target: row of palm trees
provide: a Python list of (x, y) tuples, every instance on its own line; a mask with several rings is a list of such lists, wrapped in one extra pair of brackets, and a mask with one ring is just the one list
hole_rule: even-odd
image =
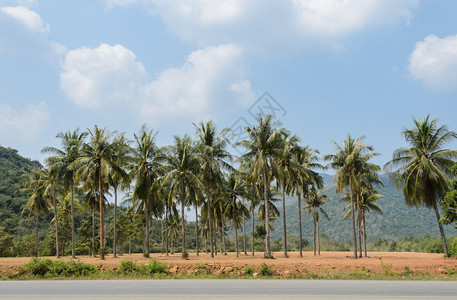
[[(255, 211), (265, 230), (265, 257), (272, 257), (270, 246), (271, 221), (281, 215), (283, 224), (283, 242), (284, 256), (288, 257), (285, 201), (287, 196), (296, 196), (298, 201), (299, 221), (299, 250), (302, 257), (302, 235), (301, 210), (306, 209), (312, 214), (315, 228), (314, 251), (320, 254), (319, 239), (319, 211), (328, 218), (321, 206), (328, 198), (318, 190), (323, 186), (323, 179), (318, 173), (319, 168), (335, 169), (336, 191), (344, 194), (342, 199), (349, 201), (347, 217), (351, 216), (353, 233), (354, 257), (362, 256), (362, 240), (367, 254), (365, 216), (368, 211), (381, 212), (375, 202), (382, 197), (375, 189), (375, 185), (382, 185), (378, 176), (381, 168), (369, 161), (379, 154), (373, 151), (373, 147), (363, 143), (363, 137), (354, 140), (350, 135), (340, 144), (333, 141), (337, 152), (323, 156), (328, 165), (322, 167), (318, 162), (318, 151), (306, 146), (299, 146), (300, 139), (283, 128), (277, 128), (271, 116), (259, 117), (255, 126), (245, 128), (249, 137), (233, 146), (245, 148), (245, 154), (235, 159), (227, 150), (230, 133), (227, 128), (218, 132), (213, 122), (195, 124), (195, 140), (188, 136), (175, 136), (173, 145), (160, 147), (156, 143), (157, 133), (143, 126), (130, 142), (123, 134), (96, 127), (85, 132), (71, 131), (56, 135), (61, 141), (61, 148), (45, 147), (42, 152), (50, 155), (45, 161), (47, 167), (33, 175), (25, 188), (32, 194), (26, 208), (37, 217), (52, 206), (56, 225), (56, 252), (59, 257), (59, 241), (56, 202), (58, 196), (70, 194), (71, 204), (72, 257), (75, 257), (74, 216), (74, 199), (75, 189), (85, 194), (85, 199), (91, 199), (92, 219), (97, 208), (100, 215), (100, 257), (104, 260), (104, 222), (103, 218), (105, 194), (112, 191), (114, 195), (114, 230), (113, 255), (116, 256), (116, 233), (118, 194), (121, 190), (125, 193), (131, 210), (144, 216), (144, 254), (149, 255), (149, 225), (152, 217), (163, 220), (167, 256), (169, 252), (169, 225), (175, 221), (180, 207), (183, 257), (187, 257), (185, 208), (193, 206), (196, 213), (196, 249), (199, 256), (199, 231), (204, 231), (209, 240), (209, 256), (214, 257), (218, 232), (220, 244), (226, 224), (230, 223), (235, 232), (236, 251), (239, 256), (238, 230), (245, 227), (245, 221), (251, 217), (254, 238)], [(406, 202), (420, 206), (423, 194), (433, 208), (437, 207), (436, 200), (449, 187), (441, 180), (448, 180), (448, 168), (457, 158), (456, 150), (441, 150), (444, 143), (457, 136), (444, 127), (437, 127), (436, 120), (430, 122), (428, 117), (423, 121), (415, 121), (415, 127), (404, 132), (407, 141), (411, 143), (411, 148), (398, 149), (388, 167), (401, 165), (394, 175), (399, 186), (403, 186)], [(432, 141), (415, 144), (417, 137), (409, 139), (406, 132), (416, 133), (425, 122), (430, 127), (428, 132), (417, 134), (432, 134)], [(272, 203), (278, 192), (282, 197), (282, 212)], [(422, 161), (429, 157), (434, 168), (431, 172), (423, 168), (430, 167)], [(412, 177), (408, 173), (414, 174), (416, 186), (410, 181)], [(417, 170), (417, 160), (423, 170)], [(302, 208), (302, 198), (307, 204)], [(254, 256), (254, 240), (251, 252)]]

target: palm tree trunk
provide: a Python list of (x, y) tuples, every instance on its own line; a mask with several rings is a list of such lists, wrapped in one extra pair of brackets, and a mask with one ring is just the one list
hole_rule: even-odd
[(101, 171), (99, 168), (98, 172), (99, 176), (99, 195), (100, 223), (100, 257), (103, 261), (105, 258), (104, 239), (104, 230), (103, 211), (103, 193), (102, 180)]
[(114, 230), (113, 249), (113, 258), (117, 258), (117, 253), (116, 249), (117, 245), (117, 208), (117, 189), (118, 188), (114, 187), (114, 194), (115, 198), (114, 209)]
[(196, 220), (195, 230), (196, 246), (196, 255), (199, 256), (199, 237), (198, 232), (199, 234), (198, 225), (198, 207), (196, 202), (195, 204), (195, 208)]
[(76, 258), (75, 253), (75, 233), (74, 214), (74, 193), (73, 180), (72, 178), (70, 183), (71, 195), (71, 224), (72, 242), (72, 258)]
[(317, 226), (317, 250), (319, 257), (320, 255), (320, 240), (319, 225), (319, 216), (317, 216), (317, 222), (316, 220)]
[(58, 220), (56, 203), (56, 199), (55, 190), (53, 192), (52, 198), (53, 198), (52, 200), (54, 208), (55, 227), (56, 233), (56, 257), (59, 258), (60, 258), (59, 247), (59, 233)]
[(206, 187), (207, 201), (207, 206), (208, 222), (209, 226), (210, 242), (210, 246), (211, 258), (214, 258), (214, 248), (212, 224), (211, 201), (210, 190), (208, 186)]
[(94, 257), (96, 256), (95, 249), (95, 202), (92, 208), (92, 256)]
[(236, 256), (239, 257), (239, 253), (238, 240), (238, 229), (236, 221), (235, 222), (235, 236), (236, 252)]
[(449, 256), (447, 244), (445, 235), (443, 227), (441, 222), (440, 221), (440, 214), (435, 200), (433, 204), (433, 209), (434, 209), (437, 220), (438, 223), (444, 249), (445, 255), (448, 259), (450, 256)]
[(359, 193), (356, 194), (356, 199), (357, 217), (357, 225), (358, 233), (359, 251), (359, 257), (362, 257), (362, 246), (361, 227), (361, 223), (360, 206), (359, 197)]
[(164, 252), (164, 220), (162, 216), (161, 221), (161, 233), (160, 231), (161, 239), (161, 254), (165, 253)]
[(208, 234), (207, 231), (204, 235), (205, 243), (205, 251), (207, 255), (208, 253)]
[(352, 223), (353, 234), (353, 238), (354, 254), (354, 259), (357, 259), (357, 248), (356, 233), (355, 224), (354, 209), (355, 209), (354, 205), (352, 189), (352, 184), (351, 179), (349, 179), (350, 191), (349, 189), (351, 204)]
[(173, 234), (171, 237), (171, 253), (173, 256), (174, 252), (174, 243)]
[(182, 253), (184, 254), (186, 250), (186, 235), (185, 222), (184, 205), (184, 198), (182, 202), (181, 203), (182, 224)]
[(144, 243), (145, 247), (145, 251), (146, 257), (149, 257), (150, 252), (149, 245), (149, 214), (148, 203), (147, 199), (144, 200), (144, 204), (145, 220), (146, 220), (145, 225), (145, 239)]
[(298, 218), (299, 226), (299, 247), (300, 257), (303, 257), (302, 248), (303, 250), (302, 239), (302, 226), (301, 209), (301, 196), (299, 193), (298, 198), (298, 208), (299, 220)]
[(284, 257), (286, 258), (288, 257), (287, 250), (287, 236), (286, 223), (286, 219), (285, 200), (285, 182), (283, 182), (282, 187), (282, 198), (283, 219), (283, 236), (284, 242), (283, 240), (284, 250)]
[(366, 258), (367, 256), (367, 252), (366, 237), (366, 233), (365, 218), (365, 214), (362, 210), (362, 225), (363, 231), (364, 247), (364, 252)]
[(222, 227), (223, 243), (224, 248), (224, 252), (222, 253), (226, 254), (227, 253), (226, 248), (226, 242), (225, 227), (225, 223)]
[(245, 222), (246, 220), (245, 221), (245, 217), (243, 214), (243, 229), (242, 227), (243, 233), (243, 242), (244, 254), (247, 255), (246, 240)]
[(315, 215), (313, 215), (313, 244), (314, 256), (316, 256), (316, 222)]
[(252, 217), (252, 256), (256, 255), (255, 254), (255, 222), (254, 205), (254, 201), (252, 201), (252, 211), (251, 209)]
[(166, 255), (167, 257), (169, 252), (168, 245), (169, 241), (168, 232), (168, 201), (167, 199), (167, 204), (165, 206), (165, 241), (166, 245), (165, 249), (166, 251)]
[(269, 215), (268, 194), (268, 181), (267, 177), (268, 173), (267, 170), (264, 170), (264, 195), (265, 215), (265, 225), (266, 229), (265, 246), (266, 257), (271, 259), (270, 242), (270, 236), (269, 219)]
[(38, 257), (38, 228), (39, 220), (39, 216), (38, 214), (34, 217), (36, 217), (36, 222), (35, 226), (36, 224), (35, 233), (36, 234), (35, 241), (35, 256)]
[(220, 224), (219, 227), (219, 244), (220, 252), (221, 256), (223, 254), (222, 245), (222, 224)]

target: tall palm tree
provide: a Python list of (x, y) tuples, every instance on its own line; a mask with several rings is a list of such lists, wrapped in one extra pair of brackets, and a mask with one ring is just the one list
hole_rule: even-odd
[(161, 170), (165, 171), (162, 184), (169, 185), (170, 188), (168, 197), (169, 201), (177, 198), (181, 205), (183, 250), (182, 254), (183, 258), (187, 258), (186, 241), (186, 230), (184, 208), (198, 197), (199, 189), (203, 186), (198, 176), (199, 171), (200, 169), (201, 161), (196, 152), (195, 147), (193, 147), (191, 138), (186, 135), (182, 138), (175, 135), (175, 141), (173, 146), (168, 146), (165, 150), (166, 154), (165, 158), (166, 164)]
[[(301, 164), (298, 163), (296, 159), (296, 155), (298, 147), (299, 138), (295, 135), (291, 136), (287, 133), (285, 133), (283, 140), (277, 160), (278, 168), (279, 173), (276, 175), (278, 184), (281, 188), (282, 192), (282, 209), (283, 231), (283, 237), (284, 257), (288, 257), (287, 252), (287, 241), (286, 218), (286, 208), (285, 199), (286, 193), (289, 195), (291, 190), (295, 189), (294, 183), (299, 177), (300, 172), (304, 172), (305, 171)], [(286, 186), (289, 188), (287, 192), (286, 190)]]
[(320, 255), (320, 245), (319, 222), (319, 213), (320, 211), (329, 222), (330, 220), (326, 212), (321, 206), (325, 203), (331, 199), (327, 195), (320, 192), (314, 189), (313, 189), (309, 198), (306, 200), (307, 204), (302, 208), (307, 210), (306, 218), (311, 212), (313, 215), (313, 241), (314, 255), (316, 255), (316, 244), (317, 246), (317, 254)]
[(158, 169), (161, 165), (161, 161), (163, 157), (155, 141), (157, 134), (153, 132), (153, 130), (148, 131), (144, 125), (138, 135), (134, 134), (134, 145), (132, 151), (132, 162), (130, 175), (134, 182), (132, 200), (137, 205), (143, 207), (145, 218), (145, 255), (149, 256), (149, 240), (150, 208), (152, 200), (156, 196), (158, 187), (154, 184), (158, 179)]
[(296, 158), (297, 162), (303, 167), (298, 177), (293, 181), (296, 187), (295, 192), (298, 197), (297, 202), (298, 202), (299, 226), (299, 253), (300, 257), (303, 257), (303, 245), (302, 222), (302, 210), (301, 199), (302, 194), (306, 200), (309, 196), (312, 185), (320, 190), (323, 186), (323, 180), (321, 176), (315, 171), (312, 169), (322, 169), (322, 165), (317, 163), (318, 159), (317, 155), (319, 152), (307, 146), (303, 147), (297, 147), (296, 154)]
[(81, 148), (87, 135), (87, 132), (79, 132), (79, 128), (73, 131), (59, 132), (55, 138), (60, 138), (62, 150), (54, 147), (44, 147), (41, 152), (44, 154), (49, 154), (53, 155), (45, 159), (45, 162), (49, 169), (58, 176), (66, 188), (70, 190), (71, 196), (71, 222), (72, 244), (72, 257), (75, 258), (75, 233), (74, 210), (74, 205), (75, 171), (72, 165), (81, 155)]
[(230, 166), (228, 162), (232, 158), (230, 154), (226, 149), (228, 142), (226, 136), (228, 129), (224, 129), (218, 133), (216, 127), (212, 121), (207, 122), (200, 122), (198, 126), (194, 124), (196, 130), (197, 140), (196, 150), (202, 162), (200, 176), (203, 183), (207, 200), (208, 222), (209, 226), (211, 257), (214, 258), (213, 230), (212, 225), (211, 193), (215, 190), (217, 185), (222, 185), (222, 168), (230, 169)]
[(124, 170), (129, 162), (130, 158), (129, 153), (131, 149), (129, 145), (129, 141), (121, 133), (116, 139), (114, 144), (113, 142), (113, 148), (115, 160), (116, 165), (121, 168), (122, 172), (120, 172), (116, 169), (111, 169), (111, 173), (108, 179), (110, 184), (114, 191), (114, 215), (113, 240), (113, 257), (116, 258), (117, 256), (117, 213), (118, 193), (117, 193), (119, 189), (125, 189), (130, 187), (130, 177)]
[(100, 128), (95, 125), (93, 130), (88, 129), (90, 139), (89, 142), (84, 144), (81, 150), (81, 156), (76, 159), (72, 164), (72, 169), (76, 170), (76, 176), (79, 178), (83, 178), (93, 173), (98, 182), (98, 189), (100, 216), (100, 259), (105, 260), (104, 233), (103, 201), (106, 190), (105, 185), (108, 181), (111, 170), (114, 170), (120, 173), (125, 173), (116, 163), (116, 156), (115, 147), (117, 135), (116, 132), (111, 132), (105, 128)]
[[(362, 233), (363, 240), (364, 246), (364, 256), (367, 257), (366, 236), (367, 236), (366, 231), (366, 213), (373, 211), (377, 213), (382, 215), (383, 213), (379, 207), (376, 202), (380, 199), (384, 197), (383, 195), (379, 194), (377, 190), (373, 188), (370, 189), (366, 188), (362, 188), (360, 195), (359, 207), (360, 213), (360, 225)], [(350, 213), (350, 204), (344, 208), (344, 210), (349, 209), (343, 219), (344, 220), (349, 217)], [(347, 195), (340, 200), (349, 201)]]
[(25, 205), (21, 214), (22, 215), (27, 212), (29, 217), (33, 214), (35, 218), (35, 256), (38, 257), (38, 233), (39, 217), (44, 214), (47, 215), (49, 210), (49, 203), (46, 201), (45, 192), (46, 187), (43, 183), (43, 173), (39, 170), (35, 170), (32, 174), (28, 174), (22, 177), (24, 187), (21, 191), (31, 194), (28, 201)]
[[(282, 144), (282, 137), (284, 133), (284, 129), (274, 129), (272, 116), (269, 115), (264, 118), (260, 115), (256, 126), (246, 128), (249, 138), (248, 140), (244, 140), (235, 144), (240, 145), (247, 149), (247, 153), (242, 156), (243, 159), (253, 158), (253, 163), (250, 172), (257, 181), (263, 181), (264, 189), (264, 204), (263, 206), (265, 210), (264, 215), (270, 217), (268, 201), (268, 192), (270, 189), (270, 184), (273, 178), (273, 174), (279, 172), (272, 172), (274, 168), (277, 168), (276, 160), (280, 153), (280, 149)], [(269, 217), (265, 218), (266, 230), (265, 242), (266, 246), (266, 257), (270, 258), (272, 257), (270, 247), (270, 234)]]
[(398, 188), (402, 189), (405, 200), (408, 205), (417, 207), (422, 205), (430, 209), (434, 209), (438, 224), (446, 257), (449, 257), (445, 235), (442, 224), (439, 222), (440, 218), (437, 202), (440, 202), (451, 188), (449, 179), (452, 175), (452, 168), (457, 158), (457, 150), (443, 149), (445, 145), (457, 138), (457, 133), (453, 131), (449, 131), (446, 126), (438, 126), (438, 119), (430, 120), (429, 115), (423, 120), (413, 120), (413, 126), (408, 129), (404, 129), (402, 133), (409, 147), (403, 147), (395, 150), (392, 159), (384, 167), (388, 169), (399, 168), (391, 175)]
[(337, 184), (336, 192), (341, 193), (345, 188), (349, 194), (351, 201), (353, 236), (354, 254), (354, 258), (357, 258), (357, 235), (354, 215), (356, 204), (353, 197), (356, 193), (359, 187), (360, 180), (360, 175), (367, 170), (374, 172), (380, 169), (378, 166), (369, 162), (371, 158), (381, 154), (373, 152), (373, 147), (362, 143), (363, 136), (355, 140), (348, 134), (348, 138), (339, 145), (334, 141), (332, 141), (337, 151), (335, 154), (325, 154), (322, 160), (330, 162), (324, 167), (336, 170), (335, 177)]
[(225, 190), (222, 196), (226, 201), (226, 205), (224, 213), (232, 222), (232, 224), (235, 229), (235, 233), (236, 253), (237, 257), (239, 256), (238, 237), (238, 229), (242, 222), (244, 218), (249, 215), (249, 211), (241, 201), (240, 198), (245, 196), (246, 189), (243, 185), (240, 180), (241, 178), (234, 173), (236, 172), (231, 172), (225, 182)]

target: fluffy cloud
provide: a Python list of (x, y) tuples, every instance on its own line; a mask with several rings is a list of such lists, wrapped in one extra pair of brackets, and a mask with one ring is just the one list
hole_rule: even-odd
[(24, 144), (30, 143), (38, 139), (44, 128), (48, 125), (49, 119), (49, 114), (47, 105), (43, 102), (36, 104), (29, 104), (24, 107), (16, 109), (5, 103), (0, 102), (0, 139), (5, 145)]
[(39, 15), (35, 12), (24, 6), (17, 6), (15, 7), (0, 7), (0, 12), (4, 15), (3, 17), (9, 16), (11, 18), (15, 19), (28, 29), (33, 32), (40, 33), (49, 33), (49, 25), (43, 21)]
[(143, 85), (148, 76), (143, 65), (136, 61), (136, 57), (134, 53), (128, 49), (120, 45), (111, 46), (106, 44), (103, 44), (94, 49), (85, 47), (70, 51), (67, 53), (62, 67), (63, 71), (60, 75), (61, 83), (61, 87), (68, 97), (81, 107), (95, 109), (103, 107), (110, 107), (127, 103), (132, 99), (137, 99), (139, 90)]
[(286, 49), (297, 44), (304, 45), (308, 41), (330, 43), (336, 43), (349, 34), (371, 27), (394, 23), (401, 19), (409, 20), (411, 16), (411, 10), (418, 5), (419, 0), (249, 0), (226, 0), (222, 1), (206, 0), (105, 0), (110, 5), (126, 5), (134, 3), (141, 3), (163, 18), (171, 30), (185, 39), (194, 40), (203, 45), (223, 43), (229, 42), (238, 44), (250, 49), (269, 51), (282, 47)]
[(217, 114), (253, 96), (243, 68), (242, 52), (238, 46), (228, 44), (205, 48), (191, 53), (184, 64), (178, 68), (170, 68), (160, 72), (154, 80), (150, 80), (148, 74), (141, 63), (137, 61), (134, 53), (120, 45), (111, 46), (103, 43), (98, 49), (82, 48), (70, 51), (66, 55), (61, 76), (61, 86), (66, 95), (79, 106), (95, 110), (103, 108), (133, 114), (140, 115), (140, 122), (152, 122), (163, 121), (171, 117), (175, 118), (170, 122), (176, 122), (176, 118), (188, 120), (194, 120)]
[(411, 75), (414, 79), (421, 80), (426, 87), (438, 91), (448, 91), (457, 89), (457, 35), (445, 37), (441, 39), (434, 35), (429, 35), (422, 41), (416, 43), (415, 48), (409, 59), (410, 62), (408, 67)]

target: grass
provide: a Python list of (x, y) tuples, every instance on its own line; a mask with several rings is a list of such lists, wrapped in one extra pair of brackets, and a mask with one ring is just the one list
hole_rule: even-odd
[(121, 262), (118, 269), (101, 272), (95, 265), (81, 263), (78, 259), (67, 262), (45, 259), (32, 258), (30, 262), (20, 268), (18, 273), (0, 278), (2, 280), (70, 280), (74, 279), (97, 280), (140, 279), (275, 279), (316, 280), (453, 280), (457, 280), (457, 270), (453, 268), (447, 269), (445, 275), (436, 275), (415, 272), (406, 265), (401, 272), (392, 272), (392, 265), (380, 263), (383, 269), (381, 273), (374, 272), (367, 268), (355, 269), (348, 273), (344, 273), (334, 269), (330, 270), (322, 269), (317, 273), (303, 268), (300, 272), (285, 277), (277, 275), (274, 264), (263, 263), (259, 266), (245, 265), (244, 267), (234, 266), (230, 274), (215, 274), (214, 270), (205, 263), (193, 265), (193, 271), (189, 274), (168, 274), (168, 264), (152, 259), (146, 264), (139, 264), (135, 261), (125, 260)]

